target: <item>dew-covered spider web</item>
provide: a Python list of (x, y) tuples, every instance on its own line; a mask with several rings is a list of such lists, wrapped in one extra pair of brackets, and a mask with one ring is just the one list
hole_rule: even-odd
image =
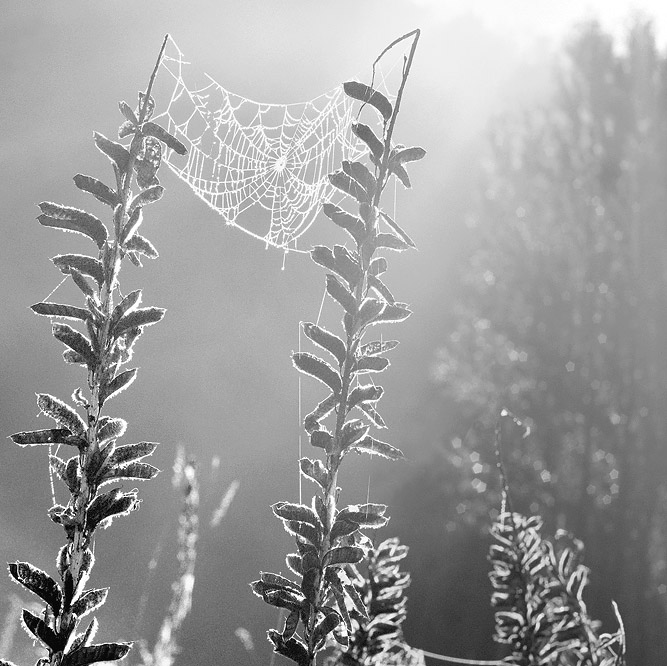
[[(307, 102), (286, 104), (259, 103), (229, 91), (206, 75), (203, 87), (191, 87), (196, 74), (170, 36), (161, 66), (160, 79), (168, 79), (168, 101), (158, 105), (166, 110), (159, 117), (168, 130), (188, 147), (186, 159), (167, 150), (164, 160), (171, 170), (230, 225), (272, 246), (288, 251), (299, 251), (298, 240), (312, 225), (323, 202), (340, 199), (326, 177), (338, 168), (343, 159), (356, 160), (365, 152), (365, 147), (350, 130), (358, 104), (345, 95), (341, 85)], [(384, 76), (376, 82), (384, 89)]]

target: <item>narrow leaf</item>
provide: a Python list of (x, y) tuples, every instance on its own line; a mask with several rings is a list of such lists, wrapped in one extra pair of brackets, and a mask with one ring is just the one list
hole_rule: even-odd
[(152, 117), (155, 107), (155, 99), (151, 96), (146, 97), (145, 93), (140, 91), (138, 94), (138, 106), (135, 110), (135, 114), (140, 121), (143, 122), (147, 121)]
[(115, 306), (111, 316), (109, 325), (112, 330), (124, 315), (136, 309), (138, 305), (141, 302), (142, 292), (140, 288), (129, 293)]
[(44, 202), (39, 205), (43, 214), (37, 218), (41, 225), (82, 234), (92, 239), (101, 250), (108, 237), (108, 233), (104, 224), (96, 217), (82, 210), (63, 206), (49, 202)]
[(412, 312), (405, 303), (395, 303), (391, 304), (387, 304), (381, 314), (377, 317), (373, 323), (376, 324), (386, 322), (399, 322), (404, 320), (412, 314)]
[(352, 546), (343, 546), (330, 549), (325, 555), (323, 561), (323, 567), (333, 566), (339, 564), (358, 563), (364, 559), (364, 551), (360, 548)]
[(56, 616), (59, 614), (62, 602), (62, 593), (56, 581), (43, 571), (26, 562), (17, 562), (8, 565), (9, 572), (13, 578), (31, 592), (39, 597), (50, 606)]
[(129, 213), (133, 213), (135, 209), (157, 201), (163, 196), (164, 191), (164, 187), (159, 185), (155, 185), (143, 190), (133, 198), (128, 210)]
[(119, 242), (123, 245), (129, 240), (130, 240), (141, 224), (143, 220), (143, 213), (141, 207), (138, 207), (133, 210), (128, 220), (121, 231)]
[(119, 127), (118, 132), (118, 138), (122, 139), (135, 134), (137, 129), (136, 124), (126, 119)]
[(64, 646), (62, 641), (54, 631), (41, 619), (26, 609), (22, 610), (22, 620), (25, 627), (28, 631), (44, 643), (48, 648), (54, 652), (58, 652), (62, 650)]
[(331, 633), (340, 623), (342, 619), (340, 615), (335, 611), (332, 610), (331, 612), (327, 613), (323, 619), (316, 625), (313, 634), (315, 642), (318, 646), (324, 642), (329, 633)]
[(159, 255), (157, 251), (150, 241), (149, 241), (144, 237), (136, 233), (135, 233), (126, 241), (125, 246), (126, 250), (138, 253), (150, 258), (157, 258)]
[(307, 505), (284, 502), (279, 502), (272, 505), (272, 510), (275, 515), (285, 520), (294, 520), (308, 523), (316, 527), (322, 527), (319, 519), (315, 512)]
[(387, 427), (386, 423), (382, 417), (374, 406), (368, 403), (362, 403), (356, 406), (363, 411), (372, 421), (376, 427), (383, 429)]
[(358, 182), (341, 170), (328, 175), (329, 182), (338, 189), (354, 198), (359, 202), (363, 202), (368, 200), (368, 194)]
[(333, 441), (332, 435), (328, 432), (324, 430), (316, 430), (310, 434), (310, 442), (312, 446), (319, 448), (325, 449), (330, 454)]
[(52, 261), (61, 272), (68, 275), (74, 269), (83, 274), (92, 277), (97, 283), (101, 287), (104, 281), (104, 272), (102, 263), (98, 260), (90, 256), (74, 254), (67, 254), (63, 255), (58, 255), (52, 258)]
[(63, 352), (63, 359), (66, 363), (70, 364), (87, 365), (86, 359), (84, 357), (70, 349), (68, 349)]
[(139, 504), (136, 490), (124, 494), (120, 489), (114, 489), (96, 497), (91, 503), (88, 508), (87, 521), (87, 525), (92, 532), (97, 526), (103, 527), (107, 527), (113, 519), (121, 515), (126, 515), (138, 508)]
[(344, 82), (343, 87), (346, 94), (354, 99), (371, 105), (381, 114), (385, 122), (390, 119), (393, 111), (391, 103), (382, 93), (363, 83), (355, 81)]
[(363, 221), (359, 218), (354, 216), (337, 206), (330, 203), (324, 203), (322, 209), (325, 215), (337, 225), (347, 231), (359, 246), (363, 242), (366, 237), (366, 230)]
[(300, 614), (297, 610), (291, 612), (287, 615), (282, 633), (282, 637), (284, 641), (290, 640), (295, 633), (298, 625)]
[(395, 163), (390, 163), (390, 171), (399, 179), (406, 189), (411, 189), (411, 183), (408, 174), (406, 170), (402, 165)]
[(99, 445), (107, 441), (121, 437), (125, 432), (127, 428), (127, 423), (124, 419), (118, 418), (103, 417), (98, 421), (97, 428), (97, 438)]
[(373, 260), (369, 266), (369, 274), (376, 277), (386, 272), (387, 268), (387, 260), (383, 257), (378, 257)]
[(132, 647), (132, 643), (104, 643), (81, 647), (74, 652), (68, 654), (65, 661), (63, 661), (63, 666), (85, 666), (92, 663), (121, 660), (125, 657)]
[(347, 597), (352, 603), (357, 612), (362, 615), (365, 619), (369, 619), (368, 612), (364, 603), (358, 592), (355, 587), (351, 584), (344, 584), (344, 590)]
[(426, 152), (423, 148), (419, 147), (411, 147), (402, 149), (396, 153), (392, 158), (399, 163), (411, 162), (420, 160), (424, 158), (426, 154)]
[(114, 330), (114, 335), (117, 337), (127, 330), (153, 324), (159, 322), (163, 317), (166, 311), (165, 309), (154, 307), (148, 307), (135, 310), (121, 318)]
[(355, 285), (362, 277), (362, 273), (357, 254), (353, 254), (345, 247), (341, 245), (334, 245), (333, 250), (333, 256), (337, 266), (341, 266), (342, 274), (351, 286)]
[(297, 664), (297, 666), (311, 666), (311, 662), (308, 651), (303, 643), (299, 640), (292, 637), (285, 641), (279, 631), (272, 629), (266, 633), (274, 646), (274, 652), (275, 652), (289, 659)]
[(341, 388), (341, 381), (340, 376), (329, 364), (318, 357), (306, 352), (297, 352), (292, 355), (293, 364), (298, 370), (319, 380), (328, 386), (335, 393), (339, 393)]
[(95, 143), (98, 149), (110, 159), (117, 167), (120, 172), (124, 173), (128, 166), (130, 158), (130, 154), (124, 146), (108, 139), (98, 132), (94, 132), (94, 137)]
[(390, 304), (395, 304), (395, 299), (390, 291), (379, 278), (369, 273), (368, 278), (368, 283), (369, 287), (373, 288), (376, 292)]
[(149, 135), (166, 144), (168, 148), (180, 155), (184, 155), (187, 153), (187, 149), (184, 144), (162, 127), (152, 122), (145, 122), (142, 127), (142, 131), (144, 135)]
[(387, 368), (390, 364), (389, 360), (383, 357), (375, 356), (368, 356), (357, 359), (354, 369), (357, 372), (381, 372)]
[(340, 446), (342, 451), (343, 450), (356, 442), (367, 434), (370, 426), (361, 419), (354, 419), (345, 423), (342, 432)]
[(352, 286), (358, 282), (360, 275), (360, 270), (358, 265), (350, 264), (344, 260), (344, 254), (339, 250), (338, 254), (341, 259), (337, 259), (332, 250), (325, 246), (316, 246), (311, 249), (311, 257), (314, 262), (336, 273), (342, 277)]
[(356, 315), (357, 309), (356, 301), (352, 293), (334, 276), (329, 273), (326, 277), (326, 289), (330, 296), (335, 300), (352, 316)]
[(67, 487), (72, 495), (78, 491), (80, 484), (78, 473), (79, 470), (78, 455), (71, 458), (66, 463), (54, 455), (49, 455), (50, 466)]
[(96, 634), (99, 626), (96, 618), (93, 618), (83, 633), (78, 635), (72, 643), (69, 653), (71, 654), (75, 652), (83, 646), (89, 646)]
[(383, 393), (382, 387), (381, 387), (370, 384), (355, 387), (349, 395), (347, 407), (348, 411), (364, 402), (374, 402), (380, 399)]
[(52, 332), (54, 337), (66, 345), (85, 359), (89, 366), (93, 366), (97, 360), (90, 341), (81, 333), (67, 324), (61, 323), (52, 323)]
[(29, 446), (49, 444), (67, 444), (77, 446), (85, 445), (85, 440), (78, 436), (72, 435), (69, 429), (48, 429), (25, 432), (21, 432), (10, 435), (10, 437), (18, 446)]
[(134, 125), (138, 125), (139, 122), (133, 110), (124, 100), (119, 103), (119, 108), (124, 117)]
[(328, 473), (321, 460), (313, 460), (305, 457), (300, 459), (300, 469), (303, 475), (316, 482), (324, 489), (326, 489), (328, 482)]
[(120, 479), (149, 480), (153, 479), (161, 470), (149, 464), (140, 462), (131, 462), (123, 465), (120, 465), (109, 468), (98, 478), (100, 484)]
[(54, 317), (83, 320), (84, 322), (91, 314), (85, 309), (73, 306), (60, 304), (49, 302), (41, 302), (31, 306), (31, 309), (37, 314), (45, 316)]
[(304, 418), (304, 428), (309, 434), (320, 428), (320, 421), (328, 415), (335, 408), (335, 394), (332, 393), (326, 398), (318, 404), (316, 408)]
[(375, 341), (362, 345), (359, 349), (359, 356), (373, 356), (390, 351), (397, 347), (399, 345), (399, 341), (391, 340), (386, 341)]
[(375, 238), (374, 244), (376, 248), (386, 248), (398, 251), (403, 251), (415, 246), (408, 243), (398, 236), (390, 233), (380, 233)]
[(75, 410), (57, 398), (48, 394), (37, 394), (37, 405), (41, 411), (67, 429), (74, 435), (82, 437), (85, 435), (87, 428), (85, 423)]
[(375, 178), (363, 163), (356, 161), (343, 160), (342, 165), (343, 171), (361, 185), (364, 190), (367, 194), (369, 200), (374, 194), (377, 186)]
[(298, 593), (300, 593), (300, 586), (296, 583), (280, 575), (268, 572), (260, 572), (260, 580), (266, 585), (268, 590), (271, 586), (278, 588), (286, 588)]
[(80, 618), (102, 606), (105, 602), (108, 594), (109, 588), (103, 588), (99, 589), (93, 589), (85, 592), (71, 605), (71, 611)]
[(350, 450), (361, 453), (361, 452), (368, 453), (372, 455), (378, 455), (385, 458), (396, 461), (405, 459), (404, 454), (397, 448), (368, 436), (356, 443)]
[(77, 270), (72, 268), (68, 271), (77, 287), (81, 290), (84, 295), (94, 301), (96, 297), (95, 290), (93, 286), (84, 275)]
[(153, 442), (140, 442), (138, 443), (125, 445), (116, 447), (114, 451), (107, 460), (107, 466), (113, 466), (132, 461), (139, 460), (152, 454), (155, 450), (158, 444)]
[(332, 528), (330, 535), (331, 543), (332, 543), (337, 539), (353, 533), (359, 528), (359, 525), (345, 516), (344, 518), (337, 518)]
[(373, 157), (378, 161), (380, 160), (384, 151), (384, 147), (381, 141), (379, 140), (370, 127), (362, 123), (352, 123), (351, 129), (353, 133), (367, 145)]
[(344, 363), (347, 355), (345, 344), (340, 338), (321, 327), (311, 323), (303, 323), (303, 329), (306, 336), (315, 343), (333, 355), (341, 367)]
[(74, 175), (74, 182), (76, 187), (93, 195), (97, 200), (114, 208), (119, 202), (119, 198), (117, 193), (99, 180), (90, 176), (80, 174)]
[(308, 523), (295, 520), (284, 520), (283, 525), (286, 531), (292, 535), (301, 537), (314, 546), (319, 547), (321, 540), (322, 533), (320, 529)]
[(100, 391), (98, 404), (101, 408), (105, 401), (113, 397), (127, 388), (135, 379), (138, 371), (137, 367), (123, 372), (116, 376), (111, 382), (103, 385)]
[(370, 503), (361, 505), (350, 505), (340, 512), (339, 517), (352, 521), (363, 527), (373, 528), (376, 529), (383, 526), (388, 522), (389, 518), (384, 515), (387, 509), (387, 505)]
[(385, 307), (385, 303), (377, 299), (371, 297), (367, 297), (362, 302), (357, 316), (355, 320), (355, 325), (357, 330), (360, 330), (367, 325), (374, 322), (374, 320), (378, 317)]

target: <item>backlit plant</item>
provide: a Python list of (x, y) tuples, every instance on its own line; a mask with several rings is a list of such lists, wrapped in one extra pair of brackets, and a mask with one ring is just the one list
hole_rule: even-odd
[(347, 572), (362, 599), (367, 610), (368, 618), (355, 614), (352, 620), (353, 631), (347, 647), (338, 646), (334, 654), (327, 662), (330, 666), (359, 666), (376, 664), (386, 666), (420, 666), (424, 664), (424, 658), (421, 652), (410, 647), (404, 640), (402, 625), (407, 615), (405, 591), (410, 583), (410, 574), (401, 569), (401, 564), (408, 552), (407, 546), (401, 545), (397, 538), (390, 538), (383, 541), (370, 552), (365, 575), (361, 574), (354, 565), (348, 565)]
[(583, 596), (590, 570), (582, 564), (583, 543), (560, 529), (553, 541), (543, 538), (541, 532), (543, 521), (539, 515), (526, 517), (512, 510), (500, 448), (502, 434), (501, 421), (508, 417), (528, 435), (530, 431), (510, 412), (503, 409), (497, 423), (495, 444), (498, 468), (503, 486), (503, 507), (490, 529), (494, 542), (490, 547), (489, 558), (492, 568), (489, 575), (493, 589), (491, 604), (495, 611), (495, 641), (511, 646), (511, 653), (504, 661), (517, 666), (623, 666), (625, 662), (625, 637), (621, 618), (614, 604), (620, 628), (614, 634), (600, 633), (600, 623), (590, 617)]
[[(366, 333), (379, 324), (402, 321), (412, 313), (405, 303), (397, 302), (380, 277), (387, 269), (387, 258), (376, 254), (386, 250), (402, 251), (415, 246), (411, 239), (381, 207), (381, 197), (392, 176), (411, 187), (405, 163), (421, 159), (426, 151), (392, 144), (392, 135), (419, 35), (418, 29), (393, 42), (380, 56), (401, 40), (413, 36), (412, 48), (404, 64), (401, 83), (394, 104), (373, 87), (357, 82), (344, 83), (345, 94), (373, 108), (378, 114), (382, 130), (380, 139), (371, 127), (358, 121), (351, 130), (368, 148), (372, 171), (362, 162), (343, 161), (342, 168), (329, 176), (330, 182), (358, 207), (357, 215), (329, 203), (322, 207), (326, 216), (349, 234), (354, 244), (353, 250), (341, 245), (313, 247), (311, 259), (327, 270), (326, 292), (343, 309), (342, 338), (314, 323), (303, 323), (304, 334), (334, 359), (335, 365), (309, 352), (293, 353), (293, 363), (299, 371), (321, 381), (329, 393), (303, 421), (313, 447), (324, 450), (324, 460), (305, 457), (300, 460), (301, 473), (318, 487), (310, 505), (280, 501), (272, 506), (273, 511), (296, 541), (297, 550), (285, 559), (298, 582), (274, 573), (264, 573), (252, 585), (253, 591), (271, 605), (286, 609), (287, 614), (283, 630), (270, 630), (268, 634), (276, 652), (303, 666), (311, 666), (331, 635), (342, 646), (348, 646), (354, 617), (369, 619), (365, 603), (344, 569), (365, 559), (372, 548), (371, 540), (361, 531), (365, 528), (380, 528), (388, 522), (385, 504), (355, 504), (338, 509), (338, 472), (343, 459), (350, 453), (367, 453), (398, 461), (404, 457), (401, 451), (369, 434), (371, 427), (383, 429), (386, 425), (376, 408), (384, 390), (373, 381), (364, 382), (369, 373), (383, 372), (390, 364), (384, 354), (395, 348), (399, 342), (387, 340), (364, 341)], [(387, 224), (389, 231), (380, 231), (381, 220)], [(330, 428), (323, 422), (331, 415)]]
[[(161, 320), (165, 310), (155, 307), (140, 307), (141, 289), (122, 296), (118, 277), (124, 258), (141, 267), (141, 257), (155, 258), (159, 255), (148, 239), (138, 233), (146, 206), (162, 197), (163, 189), (157, 178), (163, 144), (182, 155), (186, 148), (160, 126), (150, 121), (155, 106), (151, 93), (160, 58), (145, 93), (139, 93), (139, 102), (135, 111), (124, 101), (119, 106), (124, 118), (118, 138), (131, 140), (126, 146), (94, 133), (95, 146), (111, 161), (115, 176), (114, 188), (93, 177), (79, 174), (74, 177), (75, 185), (112, 209), (110, 228), (90, 212), (50, 202), (41, 203), (39, 221), (44, 226), (82, 234), (95, 243), (97, 255), (63, 254), (51, 259), (58, 269), (70, 277), (82, 293), (85, 307), (49, 302), (37, 303), (31, 307), (38, 315), (75, 321), (84, 332), (67, 323), (53, 322), (52, 335), (65, 345), (64, 361), (85, 367), (87, 392), (78, 387), (72, 394), (71, 404), (44, 392), (37, 395), (38, 410), (56, 422), (55, 428), (15, 433), (11, 438), (19, 446), (71, 447), (77, 452), (67, 460), (50, 454), (50, 467), (65, 485), (70, 495), (67, 505), (55, 504), (49, 511), (49, 518), (65, 530), (66, 541), (55, 560), (59, 581), (30, 563), (18, 561), (9, 565), (10, 577), (44, 601), (45, 611), (39, 616), (25, 609), (22, 613), (23, 626), (47, 649), (47, 656), (37, 662), (42, 666), (83, 666), (92, 662), (119, 660), (130, 650), (131, 643), (92, 643), (98, 624), (95, 617), (78, 633), (82, 620), (105, 603), (109, 588), (85, 589), (95, 560), (92, 549), (95, 530), (108, 527), (115, 518), (129, 513), (140, 506), (136, 490), (126, 491), (119, 485), (103, 490), (104, 486), (122, 481), (152, 479), (159, 470), (142, 460), (152, 454), (157, 444), (150, 442), (116, 445), (128, 425), (123, 419), (105, 414), (109, 400), (129, 387), (137, 375), (137, 369), (122, 369), (132, 358), (135, 343), (145, 327)], [(139, 191), (131, 190), (135, 182)]]

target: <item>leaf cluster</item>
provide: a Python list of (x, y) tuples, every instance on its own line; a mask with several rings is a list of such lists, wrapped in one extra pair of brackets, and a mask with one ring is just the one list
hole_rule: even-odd
[[(318, 486), (310, 505), (279, 502), (271, 507), (287, 532), (295, 538), (297, 551), (287, 556), (287, 565), (299, 582), (271, 573), (264, 573), (250, 586), (268, 604), (288, 610), (283, 630), (271, 630), (268, 635), (275, 651), (302, 666), (309, 666), (331, 637), (344, 648), (350, 644), (355, 627), (370, 621), (366, 605), (352, 581), (356, 575), (354, 566), (366, 559), (373, 546), (362, 530), (383, 527), (388, 521), (385, 504), (349, 505), (339, 510), (337, 476), (342, 459), (350, 452), (378, 455), (393, 461), (405, 458), (401, 450), (369, 434), (372, 428), (385, 429), (387, 424), (376, 408), (384, 389), (371, 378), (391, 365), (385, 355), (399, 344), (394, 340), (362, 341), (368, 330), (379, 324), (400, 322), (412, 314), (406, 303), (398, 302), (380, 277), (387, 271), (387, 259), (378, 252), (407, 250), (416, 246), (407, 233), (379, 206), (382, 193), (392, 174), (407, 187), (411, 186), (404, 164), (424, 157), (424, 149), (393, 146), (391, 136), (398, 109), (382, 93), (360, 82), (344, 83), (345, 94), (376, 109), (382, 128), (381, 140), (367, 124), (353, 123), (352, 130), (368, 148), (372, 171), (361, 161), (342, 161), (341, 169), (329, 175), (330, 183), (356, 205), (357, 215), (330, 203), (323, 204), (324, 215), (350, 235), (353, 245), (315, 246), (310, 253), (313, 261), (327, 270), (325, 291), (342, 310), (342, 336), (330, 331), (316, 323), (303, 323), (303, 333), (315, 346), (327, 354), (327, 358), (308, 352), (295, 352), (292, 357), (295, 368), (325, 385), (329, 394), (303, 419), (312, 446), (323, 451), (325, 461), (304, 457), (299, 461), (301, 473)], [(332, 417), (332, 426), (324, 425), (327, 418)], [(389, 230), (382, 232), (381, 221)]]
[[(111, 161), (116, 181), (113, 187), (93, 177), (79, 174), (74, 177), (75, 185), (112, 209), (110, 229), (96, 216), (84, 210), (51, 202), (41, 202), (38, 221), (44, 226), (81, 234), (95, 242), (97, 255), (63, 254), (53, 257), (52, 261), (63, 274), (69, 275), (82, 293), (85, 307), (49, 302), (37, 303), (31, 307), (37, 315), (74, 321), (82, 329), (57, 320), (52, 325), (52, 335), (65, 346), (64, 361), (86, 367), (88, 397), (79, 387), (73, 392), (71, 404), (45, 393), (36, 394), (39, 411), (53, 420), (57, 427), (16, 433), (10, 438), (20, 446), (54, 445), (73, 446), (75, 454), (66, 459), (50, 454), (50, 468), (64, 484), (70, 496), (66, 505), (56, 504), (49, 509), (49, 518), (64, 528), (68, 542), (60, 550), (57, 561), (58, 581), (29, 563), (19, 561), (9, 565), (10, 578), (40, 598), (47, 605), (41, 618), (24, 609), (22, 619), (25, 630), (47, 648), (49, 657), (39, 663), (63, 666), (76, 666), (120, 659), (130, 650), (131, 643), (92, 644), (98, 621), (93, 618), (82, 633), (76, 633), (80, 621), (105, 603), (109, 589), (84, 589), (95, 560), (90, 546), (96, 528), (106, 528), (116, 518), (139, 508), (138, 490), (125, 491), (118, 485), (101, 492), (103, 486), (121, 481), (152, 479), (160, 470), (142, 460), (152, 454), (158, 444), (150, 442), (116, 445), (127, 429), (126, 420), (101, 413), (107, 402), (130, 386), (137, 377), (137, 368), (123, 368), (132, 358), (134, 345), (144, 328), (161, 320), (165, 311), (155, 307), (140, 307), (142, 290), (132, 291), (114, 303), (114, 294), (120, 294), (118, 275), (124, 257), (141, 267), (140, 256), (154, 258), (159, 255), (150, 241), (138, 233), (145, 206), (160, 199), (164, 191), (156, 178), (163, 144), (182, 155), (186, 149), (164, 129), (150, 121), (154, 103), (149, 92), (139, 94), (139, 104), (134, 111), (123, 101), (119, 107), (125, 119), (119, 130), (119, 138), (132, 137), (129, 147), (94, 133), (95, 146)], [(133, 195), (131, 186), (135, 181), (140, 191)]]
[(525, 517), (518, 513), (505, 512), (500, 514), (490, 530), (495, 541), (490, 548), (489, 559), (493, 568), (489, 575), (494, 591), (490, 602), (495, 609), (495, 641), (511, 646), (512, 651), (506, 662), (519, 666), (569, 664), (573, 666), (619, 666), (624, 664), (624, 637), (622, 628), (614, 634), (599, 634), (599, 622), (590, 619), (583, 597), (583, 593), (588, 581), (589, 570), (580, 562), (583, 544), (563, 532), (559, 532), (554, 543), (541, 537), (542, 519), (538, 516)]
[(408, 548), (400, 544), (398, 538), (391, 538), (382, 542), (370, 551), (365, 575), (355, 572), (353, 583), (368, 609), (368, 618), (354, 617), (352, 638), (347, 648), (339, 648), (329, 660), (329, 665), (344, 664), (348, 666), (359, 666), (365, 664), (410, 663), (413, 658), (412, 649), (405, 643), (401, 626), (406, 617), (406, 599), (405, 592), (410, 583), (410, 575), (400, 570), (401, 564), (408, 552)]

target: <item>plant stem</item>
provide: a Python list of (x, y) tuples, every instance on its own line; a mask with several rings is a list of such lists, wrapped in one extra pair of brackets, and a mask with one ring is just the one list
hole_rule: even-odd
[(391, 147), (391, 140), (399, 111), (405, 86), (409, 75), (420, 34), (420, 29), (416, 29), (398, 38), (388, 45), (376, 59), (373, 65), (373, 77), (376, 65), (385, 53), (398, 43), (412, 36), (415, 36), (403, 70), (401, 82), (394, 105), (392, 115), (388, 124), (385, 136), (385, 144), (378, 179), (379, 186), (374, 197), (373, 205), (377, 207), (388, 176), (388, 164)]
[[(97, 433), (102, 406), (99, 399), (102, 379), (109, 364), (109, 337), (113, 306), (113, 293), (120, 268), (120, 234), (124, 225), (128, 220), (128, 209), (132, 194), (130, 187), (135, 163), (143, 142), (136, 139), (141, 137), (141, 131), (137, 128), (130, 150), (130, 156), (125, 170), (117, 175), (120, 200), (119, 206), (114, 213), (114, 238), (111, 250), (110, 271), (105, 273), (100, 295), (104, 320), (98, 339), (100, 354), (96, 367), (88, 373), (88, 384), (93, 403), (87, 407), (88, 420), (87, 447), (79, 452), (79, 465), (81, 472), (78, 492), (73, 496), (74, 526), (67, 567), (74, 583), (73, 595), (76, 595), (77, 583), (81, 576), (85, 553), (89, 548), (91, 539), (87, 524), (87, 513), (89, 505), (96, 496), (97, 489), (88, 479), (92, 461), (96, 460), (99, 449)], [(144, 121), (151, 90), (166, 46), (168, 36), (166, 34), (140, 110), (139, 125)], [(70, 626), (73, 632), (76, 624), (76, 618), (69, 607), (73, 599), (69, 599), (64, 610), (58, 619), (58, 632), (64, 626)], [(58, 664), (60, 658), (55, 653), (51, 655), (51, 664)], [(107, 245), (103, 252), (109, 252)]]

